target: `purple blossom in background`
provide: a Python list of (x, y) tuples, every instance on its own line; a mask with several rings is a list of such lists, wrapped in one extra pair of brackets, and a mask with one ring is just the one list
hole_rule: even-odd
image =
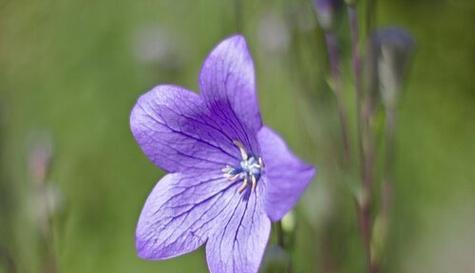
[(372, 54), (374, 54), (373, 59), (373, 72), (379, 83), (379, 88), (384, 105), (388, 108), (392, 109), (396, 106), (398, 99), (398, 95), (402, 86), (410, 63), (415, 49), (415, 42), (410, 33), (404, 29), (399, 27), (386, 27), (380, 29), (372, 35)]
[(332, 30), (335, 19), (336, 13), (340, 6), (342, 5), (341, 0), (314, 0), (314, 6), (316, 13), (318, 22), (322, 28), (326, 31)]
[(260, 19), (258, 26), (258, 34), (259, 42), (260, 46), (264, 49), (266, 53), (275, 54), (285, 54), (285, 52), (288, 48), (290, 44), (290, 32), (286, 23), (284, 19), (279, 16), (276, 12), (271, 10), (264, 14)]
[(169, 172), (154, 188), (146, 201), (138, 222), (136, 233), (136, 247), (140, 258), (155, 260), (171, 258), (193, 251), (206, 244), (206, 255), (209, 268), (211, 273), (257, 273), (270, 233), (271, 221), (278, 221), (294, 206), (315, 174), (314, 168), (294, 156), (280, 137), (262, 123), (256, 95), (254, 66), (244, 38), (238, 35), (229, 38), (220, 43), (205, 60), (199, 77), (200, 95), (174, 85), (159, 85), (140, 97), (130, 116), (131, 130), (138, 143), (149, 159), (159, 167)]

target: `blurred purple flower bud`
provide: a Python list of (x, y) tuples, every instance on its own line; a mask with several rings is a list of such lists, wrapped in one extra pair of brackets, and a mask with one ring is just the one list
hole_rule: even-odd
[(134, 35), (132, 48), (135, 59), (140, 63), (144, 65), (155, 65), (165, 69), (173, 70), (181, 67), (184, 63), (183, 56), (177, 53), (185, 51), (180, 49), (184, 43), (182, 42), (177, 33), (163, 27), (154, 25), (148, 25), (137, 29)]
[(51, 138), (48, 133), (36, 133), (32, 136), (32, 140), (31, 147), (28, 153), (28, 165), (29, 171), (32, 181), (36, 184), (44, 184), (46, 177), (52, 158), (53, 150), (53, 146)]
[(57, 186), (48, 182), (48, 173), (52, 164), (54, 145), (51, 135), (49, 131), (34, 131), (29, 137), (28, 142), (29, 142), (27, 154), (28, 162), (28, 169), (31, 180), (31, 189), (28, 193), (28, 202), (27, 209), (33, 223), (44, 236), (50, 229), (49, 222), (52, 216), (56, 213), (61, 210), (63, 202), (63, 194)]
[(318, 22), (324, 31), (328, 31), (332, 29), (334, 24), (335, 19), (337, 10), (341, 5), (341, 1), (339, 0), (314, 0), (314, 5), (317, 17)]
[(385, 106), (390, 108), (394, 108), (397, 102), (399, 92), (403, 83), (406, 73), (409, 64), (415, 47), (415, 42), (409, 33), (404, 29), (396, 27), (388, 27), (378, 30), (373, 36), (373, 40), (374, 72), (379, 85), (378, 87)]
[(288, 49), (290, 40), (289, 30), (284, 19), (279, 16), (273, 12), (269, 12), (263, 16), (259, 22), (258, 27), (258, 33), (259, 43), (263, 48), (266, 52), (275, 54), (284, 52)]

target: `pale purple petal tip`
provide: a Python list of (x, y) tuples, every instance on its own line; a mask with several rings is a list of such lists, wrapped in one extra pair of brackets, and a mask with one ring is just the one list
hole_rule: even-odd
[(192, 92), (180, 87), (169, 85), (159, 85), (139, 98), (130, 115), (130, 124), (132, 133), (143, 151), (154, 164), (170, 172), (197, 170), (214, 170), (219, 169), (239, 158), (239, 154), (229, 137), (223, 134), (218, 126), (213, 124), (213, 118), (209, 115), (201, 97)]
[(253, 152), (258, 152), (257, 143), (255, 139), (255, 135), (262, 125), (256, 92), (254, 64), (250, 54), (244, 37), (240, 35), (236, 35), (226, 39), (216, 46), (208, 56), (203, 65), (200, 75), (200, 84), (201, 94), (209, 107), (216, 117), (225, 116), (232, 123), (237, 125), (235, 129), (241, 137), (242, 142)]
[[(206, 256), (210, 273), (257, 273), (269, 238), (271, 223), (265, 212), (262, 200), (264, 190), (261, 186), (255, 194), (246, 195), (242, 195), (240, 201), (235, 207), (231, 207), (223, 212), (223, 216), (219, 222), (220, 228), (210, 236), (206, 245)], [(246, 202), (245, 198), (249, 198)]]
[(231, 202), (236, 202), (229, 197), (237, 193), (232, 184), (219, 173), (174, 174), (167, 175), (159, 181), (147, 199), (139, 219), (136, 230), (136, 248), (139, 257), (146, 259), (166, 259), (187, 253), (196, 249), (206, 242), (208, 235), (221, 226), (220, 217), (222, 211), (231, 206)]

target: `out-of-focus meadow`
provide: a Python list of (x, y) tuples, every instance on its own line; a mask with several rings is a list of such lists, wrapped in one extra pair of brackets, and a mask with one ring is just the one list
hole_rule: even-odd
[[(158, 83), (174, 83), (197, 91), (197, 79), (202, 61), (216, 43), (233, 33), (242, 32), (246, 37), (255, 61), (260, 103), (265, 121), (282, 134), (296, 153), (319, 167), (319, 174), (295, 210), (293, 228), (292, 258), (295, 272), (365, 272), (365, 261), (351, 192), (355, 182), (338, 174), (337, 154), (341, 152), (335, 99), (328, 85), (328, 66), (323, 32), (317, 25), (311, 1), (228, 1), (212, 0), (190, 1), (88, 1), (66, 0), (60, 1), (2, 0), (0, 7), (0, 272), (115, 272), (207, 272), (203, 251), (162, 262), (143, 261), (136, 257), (134, 243), (135, 225), (147, 194), (163, 174), (140, 151), (129, 130), (129, 113), (138, 96)], [(416, 50), (398, 110), (393, 206), (382, 265), (385, 272), (475, 272), (475, 55), (475, 2), (466, 0), (403, 0), (397, 1), (377, 1), (374, 26), (398, 25), (407, 29), (416, 40)], [(346, 16), (342, 16), (338, 28), (344, 62), (345, 98), (354, 119), (352, 74)], [(358, 8), (364, 14), (364, 0)]]

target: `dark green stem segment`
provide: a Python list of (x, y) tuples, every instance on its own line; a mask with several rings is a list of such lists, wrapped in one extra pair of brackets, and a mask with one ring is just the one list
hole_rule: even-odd
[(342, 89), (343, 83), (342, 83), (340, 58), (338, 48), (338, 44), (336, 36), (332, 31), (326, 31), (325, 36), (329, 58), (329, 63), (331, 71), (331, 86), (336, 98), (338, 114), (339, 116), (341, 131), (341, 137), (343, 145), (343, 163), (344, 167), (349, 167), (351, 159), (351, 152), (349, 134), (349, 129), (348, 116), (346, 108), (344, 104)]
[(284, 230), (282, 226), (282, 221), (279, 221), (275, 223), (275, 227), (277, 235), (277, 245), (281, 248), (286, 251), (289, 256), (289, 260), (287, 266), (285, 270), (286, 273), (292, 273), (293, 271), (293, 265), (290, 247), (286, 240), (286, 235)]
[(285, 236), (281, 221), (279, 221), (276, 223), (277, 239), (277, 244), (283, 249), (285, 249), (286, 245), (285, 244)]
[(362, 71), (362, 67), (360, 51), (360, 44), (358, 15), (355, 5), (348, 5), (347, 10), (351, 34), (352, 54), (352, 62), (355, 85), (358, 132), (359, 141), (361, 177), (362, 183), (362, 191), (361, 198), (356, 200), (357, 211), (361, 235), (366, 254), (367, 264), (369, 273), (376, 273), (379, 271), (372, 259), (371, 241), (372, 235), (372, 220), (371, 213), (374, 158), (373, 138), (370, 125), (372, 109), (367, 97), (363, 92)]
[(385, 142), (385, 152), (384, 173), (383, 184), (381, 196), (382, 203), (381, 210), (381, 215), (383, 218), (384, 223), (388, 223), (389, 219), (389, 215), (392, 203), (393, 181), (393, 171), (395, 151), (396, 117), (396, 111), (393, 109), (386, 109), (386, 115)]

